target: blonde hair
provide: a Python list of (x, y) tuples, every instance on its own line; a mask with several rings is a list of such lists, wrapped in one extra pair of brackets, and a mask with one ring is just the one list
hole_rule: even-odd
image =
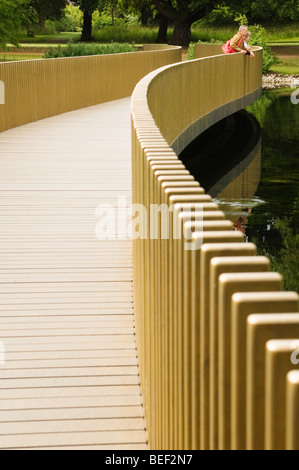
[(239, 32), (243, 31), (248, 28), (247, 27), (246, 25), (241, 25), (239, 28)]

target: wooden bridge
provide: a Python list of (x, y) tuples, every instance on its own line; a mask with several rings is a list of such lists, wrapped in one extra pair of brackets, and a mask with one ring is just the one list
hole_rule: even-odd
[(50, 118), (0, 133), (0, 218), (1, 222), (0, 265), (1, 340), (5, 343), (5, 364), (1, 366), (0, 385), (0, 448), (39, 448), (147, 449), (147, 437), (140, 389), (134, 324), (132, 282), (132, 249), (130, 241), (103, 241), (96, 238), (95, 228), (98, 221), (95, 212), (98, 203), (116, 205), (119, 194), (131, 200), (130, 99), (123, 99)]
[[(283, 292), (281, 275), (270, 271), (270, 260), (256, 255), (256, 246), (245, 241), (176, 156), (197, 135), (215, 122), (254, 101), (261, 93), (261, 49), (257, 48), (255, 62), (239, 54), (228, 57), (220, 55), (181, 64), (181, 48), (149, 45), (144, 52), (102, 57), (59, 59), (0, 64), (0, 80), (3, 84), (3, 102), (0, 106), (0, 196), (0, 449), (285, 449), (297, 449), (299, 444), (299, 367), (289, 361), (299, 348), (298, 295), (294, 292)], [(147, 218), (146, 237), (106, 239), (99, 237), (96, 229), (101, 216), (98, 207), (116, 207), (120, 198), (143, 207), (148, 217), (152, 205), (166, 204), (183, 237), (177, 239), (171, 229), (167, 240), (162, 235), (163, 219), (153, 227)], [(237, 70), (240, 79), (233, 88), (226, 87)], [(151, 239), (152, 229), (158, 227), (158, 236)], [(187, 240), (195, 249), (185, 250)], [(217, 79), (217, 69), (222, 71), (221, 81)]]

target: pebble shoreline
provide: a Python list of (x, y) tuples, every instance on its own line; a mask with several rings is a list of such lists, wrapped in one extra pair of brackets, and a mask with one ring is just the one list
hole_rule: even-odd
[(292, 87), (296, 88), (299, 87), (299, 76), (298, 74), (294, 75), (280, 74), (269, 73), (267, 74), (263, 74), (262, 83), (262, 88), (265, 89), (272, 89), (284, 87)]

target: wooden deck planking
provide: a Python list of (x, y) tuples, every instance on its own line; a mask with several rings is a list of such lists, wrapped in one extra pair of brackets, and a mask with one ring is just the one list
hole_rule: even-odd
[(109, 204), (116, 208), (119, 195), (129, 204), (131, 200), (130, 99), (124, 99), (32, 123), (0, 134), (0, 339), (5, 345), (5, 362), (0, 367), (0, 449), (147, 449), (147, 436), (139, 380), (134, 324), (132, 281), (132, 245), (130, 240), (97, 240), (95, 230), (99, 217), (95, 214), (98, 204)]

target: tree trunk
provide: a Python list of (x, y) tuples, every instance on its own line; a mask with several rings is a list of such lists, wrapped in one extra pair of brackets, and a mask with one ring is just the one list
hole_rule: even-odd
[(112, 5), (111, 10), (111, 18), (112, 26), (114, 26), (114, 5)]
[(81, 41), (87, 42), (92, 40), (92, 14), (86, 11), (84, 11), (83, 24), (83, 28), (82, 32)]
[(167, 41), (167, 35), (169, 20), (167, 17), (161, 14), (159, 14), (159, 27), (158, 34), (156, 42), (162, 44), (166, 43)]
[(191, 28), (190, 21), (185, 17), (180, 17), (175, 20), (174, 24), (174, 28), (172, 36), (169, 42), (169, 44), (182, 46), (189, 46), (191, 34)]
[(39, 26), (39, 30), (41, 31), (45, 31), (45, 17), (41, 14), (38, 15)]
[(140, 18), (142, 26), (146, 27), (148, 26), (149, 12), (147, 8), (145, 7), (141, 7), (140, 12)]

